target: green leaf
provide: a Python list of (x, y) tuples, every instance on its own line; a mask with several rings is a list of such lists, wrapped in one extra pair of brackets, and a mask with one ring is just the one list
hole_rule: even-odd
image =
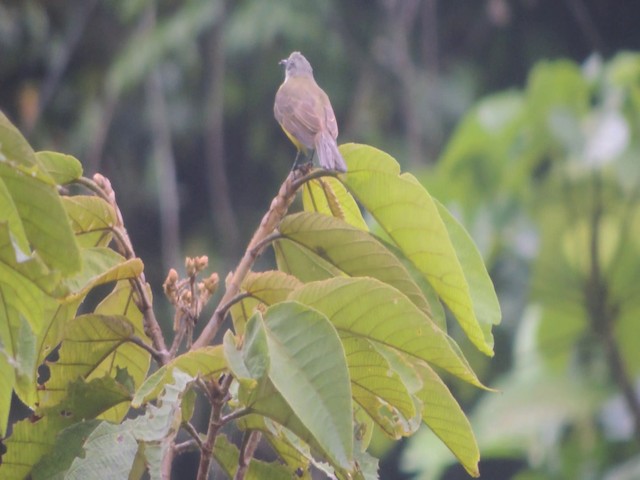
[[(167, 440), (176, 432), (180, 425), (182, 396), (195, 379), (175, 368), (173, 372), (174, 381), (166, 386), (158, 407), (149, 404), (144, 415), (125, 421), (121, 424), (102, 423), (92, 432), (83, 444), (84, 456), (76, 458), (65, 475), (66, 479), (81, 479), (101, 477), (106, 478), (127, 478), (134, 467), (139, 448), (150, 447), (160, 444), (160, 453), (151, 448), (152, 459), (160, 459), (169, 446)], [(154, 461), (150, 466), (152, 478), (158, 478), (160, 464)], [(105, 463), (105, 457), (110, 460)]]
[(354, 199), (339, 180), (331, 177), (324, 177), (322, 178), (314, 179), (304, 184), (302, 193), (303, 207), (306, 212), (314, 212), (338, 218), (355, 227), (364, 231), (368, 231), (368, 227), (362, 216), (359, 208)]
[[(308, 249), (310, 253), (316, 255), (348, 275), (354, 277), (368, 276), (375, 278), (396, 288), (402, 292), (427, 315), (431, 317), (431, 309), (420, 289), (402, 263), (378, 241), (368, 233), (351, 226), (336, 218), (303, 212), (285, 217), (279, 226), (279, 231), (282, 236)], [(295, 262), (286, 262), (290, 265), (295, 265)]]
[(261, 304), (270, 305), (285, 300), (289, 293), (294, 289), (301, 285), (300, 281), (296, 278), (283, 272), (275, 271), (270, 271), (266, 272), (249, 272), (242, 283), (241, 288), (241, 293), (247, 295), (241, 301), (233, 305), (230, 310), (236, 334), (242, 335), (248, 318), (253, 314), (256, 307)]
[(117, 224), (117, 217), (113, 208), (104, 200), (96, 196), (79, 196), (63, 197), (62, 201), (66, 211), (70, 219), (73, 230), (81, 247), (104, 247), (108, 246), (112, 238), (112, 228)]
[(410, 422), (417, 414), (415, 406), (410, 394), (399, 375), (394, 371), (386, 360), (368, 340), (353, 336), (340, 336), (345, 350), (352, 386), (353, 398), (388, 436), (396, 439), (411, 434), (416, 429)]
[[(336, 332), (323, 315), (294, 302), (285, 302), (270, 307), (263, 318), (258, 312), (247, 324), (245, 363), (255, 379), (266, 366), (268, 370), (268, 381), (264, 380), (249, 404), (254, 411), (266, 415), (290, 429), (306, 441), (316, 445), (331, 459), (332, 463), (347, 470), (351, 469), (352, 447), (351, 393), (347, 367), (343, 349)], [(262, 365), (259, 370), (250, 365)], [(266, 349), (260, 345), (266, 344)]]
[(390, 157), (371, 147), (352, 145), (343, 152), (348, 156), (350, 169), (344, 180), (346, 186), (372, 215), (397, 246), (425, 277), (452, 312), (473, 344), (481, 351), (489, 356), (493, 355), (493, 338), (488, 338), (479, 323), (478, 316), (466, 277), (454, 245), (436, 204), (429, 194), (412, 175), (405, 174), (399, 175), (399, 165)]
[(53, 179), (59, 185), (67, 184), (81, 177), (83, 172), (81, 163), (74, 157), (70, 155), (49, 151), (40, 151), (35, 154), (38, 162), (43, 168)]
[(438, 327), (404, 295), (397, 290), (377, 280), (369, 278), (336, 278), (328, 280), (310, 283), (291, 293), (290, 300), (298, 301), (323, 313), (335, 327), (341, 335), (351, 335), (369, 340), (375, 344), (381, 344), (422, 360), (439, 367), (476, 386), (485, 389), (462, 355), (454, 341)]
[(351, 392), (345, 354), (335, 330), (322, 314), (295, 303), (280, 303), (269, 308), (264, 317), (263, 324), (266, 332), (271, 360), (269, 378), (301, 419), (314, 434), (320, 443), (332, 453), (337, 464), (344, 468), (348, 468), (353, 452), (351, 426)]
[(186, 373), (195, 378), (200, 377), (206, 378), (221, 373), (227, 369), (227, 365), (222, 346), (216, 345), (187, 352), (177, 357), (157, 371), (145, 380), (136, 393), (132, 401), (132, 408), (138, 408), (144, 403), (154, 399), (160, 394), (165, 385), (173, 380), (173, 373), (176, 368)]
[[(65, 292), (60, 283), (61, 277), (59, 272), (51, 271), (37, 255), (26, 257), (16, 258), (10, 234), (5, 225), (0, 224), (0, 292), (6, 305), (14, 309), (28, 321), (33, 331), (37, 333), (41, 331), (44, 323), (43, 305), (47, 298), (61, 297)], [(7, 321), (4, 317), (5, 312), (0, 312), (0, 320)], [(4, 342), (9, 340), (0, 338)]]
[[(0, 209), (0, 219), (7, 218), (7, 208), (14, 209), (18, 212), (25, 233), (33, 250), (37, 252), (48, 267), (59, 271), (66, 276), (80, 269), (80, 258), (78, 248), (53, 180), (39, 166), (32, 151), (23, 153), (29, 158), (19, 159), (11, 156), (16, 152), (8, 152), (7, 148), (14, 147), (3, 142), (3, 136), (6, 132), (6, 126), (1, 123), (4, 115), (0, 114), (0, 155), (9, 161), (0, 162), (0, 179), (4, 184), (4, 193), (10, 193), (12, 204), (8, 207), (3, 205)], [(15, 226), (15, 215), (9, 214), (9, 218), (13, 219), (13, 226)], [(26, 150), (28, 146), (23, 149), (18, 146), (17, 150)], [(18, 239), (22, 232), (18, 230)]]
[(321, 257), (313, 253), (299, 244), (285, 239), (281, 239), (273, 242), (273, 246), (276, 258), (278, 269), (289, 274), (294, 276), (304, 282), (322, 280), (343, 275), (340, 270)]
[(475, 477), (479, 476), (478, 463), (480, 459), (479, 449), (469, 421), (450, 391), (440, 378), (427, 364), (415, 361), (414, 365), (423, 381), (423, 386), (416, 394), (423, 404), (422, 418), (424, 422), (452, 452), (471, 476)]
[(78, 380), (69, 385), (66, 397), (57, 405), (45, 408), (38, 412), (40, 416), (36, 416), (14, 423), (12, 434), (6, 442), (7, 450), (0, 465), (0, 478), (25, 478), (40, 459), (54, 450), (58, 443), (57, 434), (65, 428), (84, 420), (91, 419), (115, 405), (129, 399), (129, 392), (114, 380), (107, 377), (94, 379), (89, 382)]
[(144, 378), (149, 364), (149, 353), (140, 347), (129, 342), (135, 332), (135, 328), (129, 319), (121, 315), (88, 314), (79, 316), (68, 323), (59, 354), (59, 360), (49, 364), (51, 376), (40, 393), (40, 404), (44, 406), (56, 404), (66, 396), (67, 384), (79, 378), (89, 379), (107, 376), (115, 377), (118, 368), (126, 368), (134, 379)]
[(127, 260), (116, 252), (106, 247), (82, 248), (83, 268), (78, 274), (68, 279), (65, 283), (72, 292), (68, 297), (68, 299), (85, 296), (90, 290), (99, 285), (120, 280), (133, 278), (141, 274), (143, 270), (143, 265), (141, 260), (137, 258)]
[(485, 341), (493, 350), (493, 338), (491, 330), (494, 325), (498, 325), (501, 320), (501, 308), (493, 284), (485, 266), (482, 258), (471, 238), (464, 228), (446, 209), (441, 203), (434, 199), (441, 217), (447, 229), (450, 238), (456, 251), (470, 294), (476, 316), (484, 335)]

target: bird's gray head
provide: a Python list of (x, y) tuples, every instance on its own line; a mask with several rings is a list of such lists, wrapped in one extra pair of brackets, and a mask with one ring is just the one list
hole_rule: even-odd
[(300, 76), (313, 76), (313, 71), (311, 65), (305, 57), (299, 52), (293, 51), (287, 59), (282, 59), (279, 63), (285, 66), (285, 78)]

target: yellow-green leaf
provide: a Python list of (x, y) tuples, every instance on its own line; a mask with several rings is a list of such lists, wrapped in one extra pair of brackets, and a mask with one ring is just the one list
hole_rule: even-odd
[(135, 331), (134, 327), (128, 319), (121, 315), (109, 315), (89, 314), (77, 317), (69, 322), (63, 338), (58, 360), (49, 364), (51, 377), (40, 392), (40, 403), (42, 407), (56, 404), (67, 395), (68, 384), (78, 378), (89, 380), (106, 376), (115, 377), (118, 368), (127, 370), (133, 378), (144, 376), (148, 368), (150, 354), (141, 348), (129, 342)]
[(418, 372), (423, 382), (423, 387), (415, 394), (423, 403), (422, 419), (425, 423), (453, 453), (470, 475), (475, 477), (479, 476), (478, 463), (480, 459), (479, 449), (469, 421), (450, 391), (437, 374), (426, 364), (422, 362), (414, 362), (414, 367)]
[(399, 175), (399, 165), (391, 157), (371, 147), (351, 145), (343, 152), (349, 159), (349, 171), (344, 177), (345, 185), (371, 214), (392, 240), (425, 277), (452, 312), (469, 338), (479, 350), (488, 355), (493, 355), (493, 340), (486, 337), (486, 332), (481, 326), (468, 282), (457, 252), (437, 205), (427, 191), (410, 174)]
[(402, 292), (419, 308), (427, 315), (431, 317), (431, 309), (420, 289), (402, 263), (378, 241), (368, 233), (354, 227), (336, 218), (322, 215), (303, 212), (285, 217), (278, 228), (282, 236), (297, 243), (346, 274), (354, 277), (367, 276), (375, 278), (396, 288)]
[(447, 371), (465, 381), (479, 387), (484, 388), (453, 340), (434, 323), (403, 294), (392, 287), (372, 278), (334, 278), (328, 280), (310, 283), (293, 292), (289, 297), (324, 313), (341, 335), (348, 334), (381, 344), (426, 361)]

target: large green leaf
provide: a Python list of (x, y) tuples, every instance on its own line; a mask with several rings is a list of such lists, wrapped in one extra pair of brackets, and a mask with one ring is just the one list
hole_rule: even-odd
[[(488, 313), (476, 305), (460, 259), (437, 205), (426, 190), (409, 174), (400, 174), (399, 165), (389, 156), (371, 147), (351, 144), (342, 146), (342, 153), (349, 158), (350, 169), (344, 180), (346, 186), (371, 214), (392, 240), (427, 279), (452, 312), (469, 338), (478, 349), (488, 355), (493, 355), (493, 337), (480, 324), (494, 324), (496, 312), (491, 312), (491, 318), (479, 320), (480, 315)], [(483, 291), (494, 288), (490, 284)]]
[[(105, 377), (86, 382), (82, 380), (77, 380), (68, 386), (67, 395), (59, 404), (40, 410), (37, 416), (20, 421), (14, 425), (12, 434), (6, 442), (7, 452), (3, 455), (0, 467), (0, 478), (19, 479), (26, 478), (39, 460), (45, 455), (53, 451), (58, 442), (57, 437), (58, 433), (65, 428), (82, 421), (94, 418), (114, 405), (129, 399), (129, 392), (112, 378)], [(50, 461), (45, 464), (50, 466)], [(44, 478), (40, 476), (35, 478)]]
[[(11, 235), (5, 224), (0, 224), (0, 291), (5, 303), (25, 317), (34, 332), (39, 332), (42, 328), (44, 323), (43, 314), (43, 303), (46, 298), (60, 297), (66, 292), (61, 286), (61, 275), (57, 272), (49, 269), (36, 254), (19, 258), (16, 258)], [(0, 320), (7, 322), (4, 313), (0, 311)], [(8, 340), (0, 338), (5, 343)]]
[[(243, 350), (244, 366), (240, 372), (236, 366), (234, 372), (259, 380), (257, 387), (247, 398), (248, 406), (254, 411), (270, 418), (286, 427), (326, 456), (336, 467), (351, 471), (351, 460), (353, 456), (350, 383), (344, 351), (335, 330), (323, 315), (296, 302), (283, 302), (270, 307), (263, 316), (258, 312), (248, 321)], [(232, 346), (227, 342), (228, 359), (231, 366), (236, 365), (229, 357), (234, 355)]]
[(145, 376), (149, 363), (149, 353), (129, 341), (135, 334), (135, 327), (127, 317), (120, 315), (87, 314), (79, 316), (69, 322), (64, 334), (58, 360), (49, 364), (51, 376), (40, 392), (40, 406), (46, 406), (56, 404), (67, 395), (67, 385), (78, 378), (90, 379), (108, 376), (115, 377), (118, 368), (127, 369), (132, 378), (139, 379)]
[[(278, 230), (282, 236), (299, 244), (348, 275), (356, 277), (363, 276), (373, 277), (398, 289), (414, 302), (426, 315), (431, 316), (430, 307), (420, 289), (400, 261), (378, 241), (368, 233), (354, 227), (334, 217), (303, 212), (285, 217), (279, 226)], [(295, 263), (286, 262), (290, 265)]]
[(479, 387), (483, 387), (481, 383), (462, 355), (454, 341), (438, 327), (401, 292), (377, 280), (370, 278), (335, 278), (328, 280), (310, 283), (293, 292), (290, 297), (323, 313), (331, 322), (341, 335), (348, 334), (390, 347), (439, 367), (468, 382)]
[[(11, 198), (11, 203), (0, 204), (0, 221), (10, 217), (15, 227), (15, 214), (7, 213), (15, 208), (19, 215), (23, 228), (15, 230), (19, 239), (24, 231), (33, 250), (37, 252), (48, 267), (58, 270), (64, 274), (71, 274), (80, 268), (80, 256), (68, 219), (61, 204), (54, 180), (39, 163), (35, 154), (24, 138), (0, 111), (0, 179), (4, 185), (0, 199), (5, 198), (7, 191)], [(20, 239), (19, 244), (24, 249), (24, 243)], [(23, 250), (24, 255), (29, 253)]]

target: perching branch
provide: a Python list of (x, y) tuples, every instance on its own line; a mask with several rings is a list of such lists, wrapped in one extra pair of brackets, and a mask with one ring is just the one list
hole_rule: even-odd
[(209, 344), (217, 333), (234, 298), (240, 291), (240, 287), (245, 278), (255, 261), (267, 245), (264, 240), (271, 235), (287, 212), (290, 205), (293, 201), (300, 186), (311, 179), (320, 176), (330, 175), (332, 173), (322, 170), (315, 171), (305, 176), (303, 170), (294, 170), (288, 175), (270, 206), (269, 210), (264, 216), (259, 226), (249, 244), (231, 279), (228, 283), (226, 290), (216, 309), (198, 338), (193, 344), (193, 349), (201, 348)]

